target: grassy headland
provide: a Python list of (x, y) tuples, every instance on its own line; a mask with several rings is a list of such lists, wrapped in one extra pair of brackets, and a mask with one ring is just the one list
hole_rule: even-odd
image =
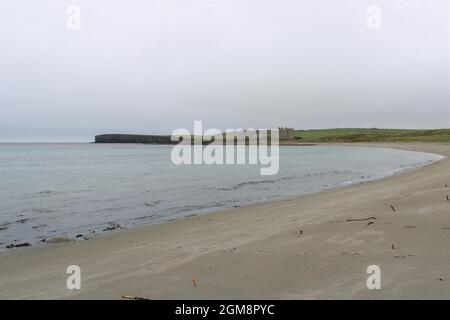
[(339, 128), (335, 129), (303, 130), (295, 130), (295, 138), (302, 142), (450, 142), (450, 129), (417, 130), (413, 129), (398, 129), (356, 128)]

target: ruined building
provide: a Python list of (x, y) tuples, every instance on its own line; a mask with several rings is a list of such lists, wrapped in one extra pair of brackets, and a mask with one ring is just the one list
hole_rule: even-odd
[(295, 138), (294, 132), (294, 128), (290, 128), (284, 127), (286, 128), (280, 127), (279, 128), (279, 139), (280, 141), (287, 140), (294, 140)]

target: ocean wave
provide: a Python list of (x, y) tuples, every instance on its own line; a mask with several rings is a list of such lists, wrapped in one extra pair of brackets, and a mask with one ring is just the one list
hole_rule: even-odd
[(218, 188), (217, 189), (217, 190), (224, 191), (229, 191), (234, 190), (247, 186), (251, 185), (255, 185), (271, 183), (275, 183), (277, 181), (274, 179), (262, 180), (258, 181), (252, 180), (239, 183), (234, 185)]
[(265, 184), (271, 184), (279, 182), (288, 180), (301, 179), (315, 177), (327, 176), (344, 175), (352, 175), (363, 174), (352, 170), (331, 170), (301, 175), (294, 175), (279, 177), (275, 179), (256, 180), (252, 180), (246, 181), (236, 184), (222, 187), (215, 189), (221, 191), (231, 191), (250, 186)]

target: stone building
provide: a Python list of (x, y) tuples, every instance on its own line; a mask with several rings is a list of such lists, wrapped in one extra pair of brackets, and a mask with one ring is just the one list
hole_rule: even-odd
[(279, 128), (279, 139), (280, 141), (287, 140), (295, 140), (294, 128), (280, 127)]

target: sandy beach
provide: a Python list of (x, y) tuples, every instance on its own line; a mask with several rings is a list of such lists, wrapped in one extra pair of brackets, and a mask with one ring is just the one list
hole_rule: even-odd
[[(450, 202), (446, 199), (450, 194), (450, 144), (414, 143), (373, 144), (350, 144), (352, 145), (386, 147), (443, 154), (445, 159), (430, 165), (384, 179), (304, 196), (288, 200), (277, 201), (204, 215), (194, 216), (177, 221), (116, 232), (87, 241), (47, 245), (43, 247), (9, 251), (0, 257), (0, 298), (5, 299), (120, 299), (124, 294), (155, 299), (415, 299), (450, 299)], [(66, 268), (70, 265), (80, 265), (82, 279), (81, 290), (67, 290), (66, 285)], [(378, 265), (381, 269), (383, 287), (379, 290), (367, 290), (366, 283), (368, 276), (366, 270), (369, 265)]]

